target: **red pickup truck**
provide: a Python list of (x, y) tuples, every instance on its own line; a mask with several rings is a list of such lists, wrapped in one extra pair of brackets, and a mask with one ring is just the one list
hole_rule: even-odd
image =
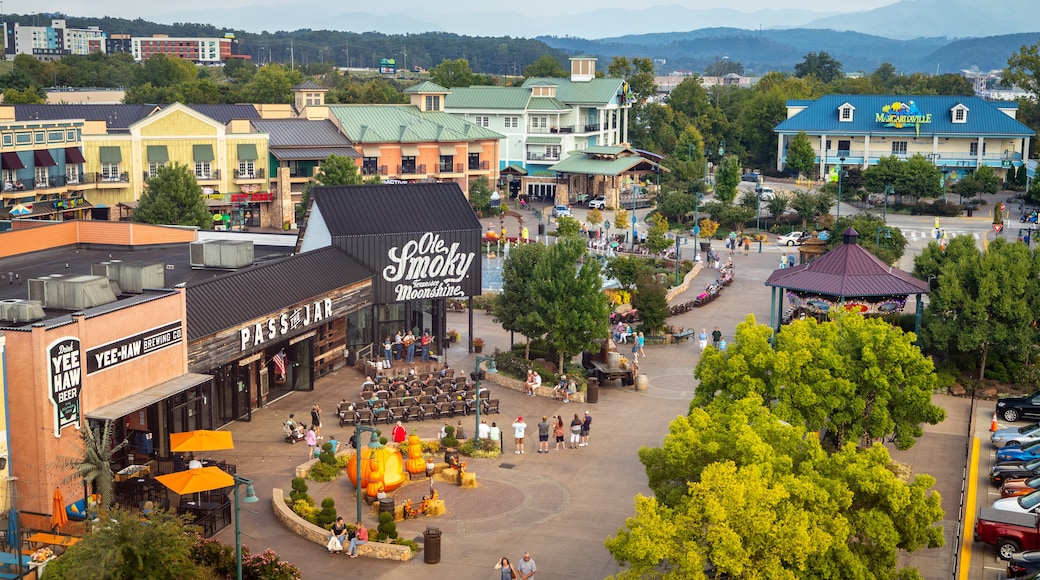
[(978, 510), (974, 531), (974, 541), (996, 546), (1000, 558), (1007, 560), (1016, 552), (1024, 550), (1040, 550), (1040, 516), (1032, 513), (1021, 513), (982, 507)]

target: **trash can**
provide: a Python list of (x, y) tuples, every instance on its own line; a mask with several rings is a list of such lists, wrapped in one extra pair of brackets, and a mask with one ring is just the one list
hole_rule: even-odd
[(544, 235), (545, 233), (545, 225), (544, 223), (540, 223), (539, 222), (537, 232), (538, 230), (538, 235)]
[(598, 403), (598, 396), (599, 386), (598, 382), (594, 383), (592, 382), (588, 382), (586, 388), (585, 398), (587, 403)]
[(441, 545), (441, 531), (437, 528), (427, 527), (424, 532), (423, 536), (424, 542), (424, 562), (428, 564), (434, 564), (439, 563), (440, 559)]
[(395, 511), (395, 502), (392, 497), (380, 498), (378, 507), (377, 516), (384, 512), (389, 512), (392, 516)]
[(459, 453), (456, 449), (450, 448), (446, 448), (444, 455), (444, 462), (450, 466), (459, 462)]
[(969, 207), (966, 208), (967, 217), (973, 217), (973, 208), (969, 206)]

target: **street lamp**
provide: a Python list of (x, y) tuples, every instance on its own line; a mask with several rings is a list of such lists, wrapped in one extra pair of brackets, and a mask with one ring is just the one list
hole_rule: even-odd
[(480, 386), (482, 373), (480, 367), (481, 362), (489, 362), (488, 371), (493, 373), (497, 372), (494, 356), (486, 356), (476, 355), (475, 370), (472, 377), (475, 381), (475, 425), (473, 438), (475, 446), (479, 442), (480, 414), (482, 402), (480, 398)]
[(756, 234), (760, 234), (760, 212), (762, 189), (762, 185), (756, 185), (756, 197), (757, 201), (756, 208)]
[(889, 195), (894, 195), (894, 187), (891, 185), (887, 185), (884, 190), (883, 220), (883, 222), (887, 224), (887, 202)]
[(877, 227), (876, 230), (876, 236), (875, 247), (877, 251), (879, 249), (880, 235), (882, 231), (885, 233), (885, 238), (890, 239), (891, 237), (890, 228), (886, 227)]
[[(677, 233), (675, 235), (675, 253), (674, 257), (675, 263), (675, 285), (678, 286), (679, 284), (679, 275), (680, 253), (680, 239), (684, 240), (687, 238)], [(694, 252), (696, 253), (696, 246)]]
[(843, 155), (842, 157), (839, 157), (840, 165), (838, 175), (838, 189), (837, 208), (834, 227), (837, 228), (839, 224), (837, 223), (840, 218), (840, 208), (842, 189), (842, 179), (844, 171), (843, 166), (846, 159)]
[(371, 432), (371, 437), (369, 447), (379, 444), (379, 437), (377, 429), (373, 427), (367, 427), (359, 425), (355, 425), (355, 432), (354, 439), (356, 462), (356, 522), (362, 522), (361, 500), (362, 488), (361, 451), (360, 436), (361, 432)]
[[(240, 503), (257, 503), (259, 500), (255, 493), (254, 486), (254, 482), (250, 479), (237, 475), (233, 475), (234, 483), (234, 487), (233, 491), (235, 506), (235, 538), (236, 560), (236, 580), (242, 580), (242, 543), (241, 538)], [(240, 485), (246, 485), (245, 498), (240, 498)]]

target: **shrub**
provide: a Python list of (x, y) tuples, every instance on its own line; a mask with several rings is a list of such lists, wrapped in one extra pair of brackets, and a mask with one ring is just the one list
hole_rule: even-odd
[(327, 497), (321, 503), (322, 509), (316, 514), (316, 524), (328, 529), (336, 521), (337, 517), (334, 500), (333, 498)]
[(376, 539), (381, 542), (385, 542), (388, 538), (392, 540), (397, 539), (398, 535), (395, 522), (393, 520), (393, 514), (389, 512), (383, 512), (379, 514), (379, 524), (377, 528), (378, 531)]
[(307, 502), (310, 506), (314, 506), (314, 501), (307, 493), (308, 487), (304, 478), (296, 477), (292, 479), (291, 485), (292, 489), (289, 495), (293, 503), (297, 502), (301, 500)]
[(308, 477), (313, 480), (319, 482), (328, 482), (337, 478), (342, 468), (339, 466), (338, 462), (331, 465), (319, 461), (318, 463), (314, 464), (308, 474)]
[(297, 500), (291, 506), (293, 511), (302, 518), (310, 523), (317, 525), (317, 517), (320, 510), (313, 505), (313, 501), (309, 502), (305, 500)]
[(476, 444), (472, 438), (461, 443), (458, 449), (460, 454), (473, 457), (482, 458), (493, 458), (498, 457), (501, 453), (500, 447), (497, 442), (489, 439), (478, 439)]
[[(251, 554), (247, 546), (242, 545), (242, 577), (247, 580), (302, 580), (302, 574), (294, 564), (283, 561), (271, 550), (266, 550), (260, 554)], [(216, 578), (233, 578), (236, 574), (236, 559), (234, 547), (224, 545), (217, 541), (197, 536), (196, 542), (191, 551), (192, 558), (197, 562), (210, 568)]]
[(455, 427), (450, 425), (446, 425), (445, 430), (446, 436), (440, 440), (440, 444), (445, 447), (457, 448), (459, 445), (458, 439), (454, 436), (455, 432)]
[(389, 543), (394, 544), (408, 546), (413, 554), (419, 552), (419, 545), (415, 541), (403, 538), (396, 538)]

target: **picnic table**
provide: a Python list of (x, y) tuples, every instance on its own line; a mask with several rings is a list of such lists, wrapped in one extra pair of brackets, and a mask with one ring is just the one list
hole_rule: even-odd
[(46, 533), (39, 532), (32, 535), (27, 538), (27, 542), (31, 545), (45, 545), (63, 547), (67, 548), (81, 541), (79, 537)]

